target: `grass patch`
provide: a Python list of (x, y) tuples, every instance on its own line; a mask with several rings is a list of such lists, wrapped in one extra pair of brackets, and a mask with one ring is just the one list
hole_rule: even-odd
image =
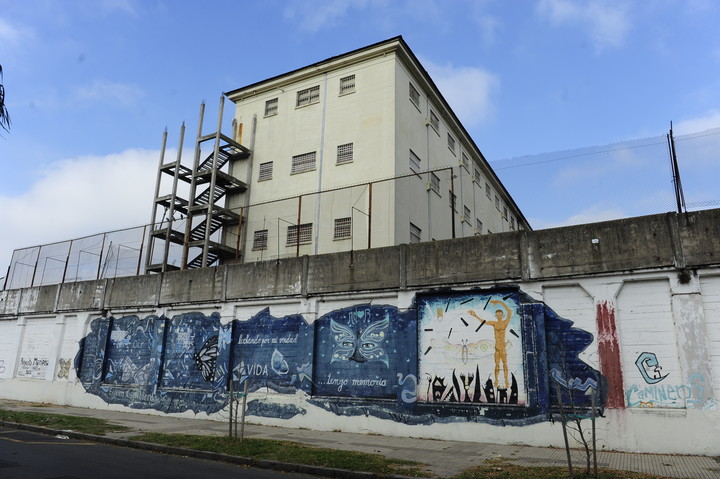
[[(530, 477), (534, 479), (567, 479), (569, 476), (567, 468), (563, 467), (547, 467), (521, 466), (508, 464), (502, 461), (488, 461), (487, 464), (470, 468), (458, 475), (453, 479), (524, 479)], [(590, 476), (584, 476), (584, 468), (574, 468), (574, 475), (576, 478), (595, 477), (602, 479), (665, 479), (665, 476), (658, 476), (629, 471), (612, 470), (599, 468), (597, 476), (592, 476), (592, 470)]]
[(24, 424), (41, 426), (53, 429), (66, 430), (97, 435), (103, 435), (109, 432), (118, 432), (128, 430), (126, 427), (109, 423), (105, 420), (94, 418), (45, 413), (15, 411), (0, 409), (0, 420), (17, 423)]
[(419, 477), (433, 477), (426, 469), (426, 465), (419, 462), (387, 458), (381, 455), (314, 447), (294, 442), (249, 438), (242, 441), (222, 436), (208, 436), (152, 433), (145, 433), (131, 438), (139, 441), (155, 443), (178, 447), (252, 458), (343, 469), (355, 471), (364, 471), (379, 474), (398, 474)]

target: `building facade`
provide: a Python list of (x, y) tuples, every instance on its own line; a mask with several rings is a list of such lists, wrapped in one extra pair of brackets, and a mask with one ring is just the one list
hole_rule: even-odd
[(445, 239), (531, 228), (526, 220), (432, 80), (402, 38), (396, 37), (226, 93), (235, 106), (233, 139), (253, 152), (249, 161), (233, 163), (231, 174), (247, 184), (246, 190), (228, 196), (228, 209), (243, 212), (243, 223), (237, 243), (242, 245), (243, 262), (313, 254), (318, 254)]

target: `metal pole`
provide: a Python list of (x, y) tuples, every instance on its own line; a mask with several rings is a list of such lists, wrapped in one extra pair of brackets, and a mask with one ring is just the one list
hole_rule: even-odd
[[(157, 214), (157, 204), (156, 202), (159, 195), (162, 175), (162, 168), (164, 161), (168, 133), (166, 127), (163, 133), (160, 157), (156, 181), (155, 195), (153, 201), (153, 205), (151, 217), (151, 227), (154, 228)], [(151, 264), (153, 254), (152, 250), (153, 246), (153, 241), (149, 241), (146, 262), (146, 267)]]
[(144, 247), (144, 243), (147, 232), (147, 225), (143, 225), (143, 233), (142, 235), (139, 255), (137, 265), (136, 275), (140, 275), (141, 266), (142, 262), (142, 252)]
[(298, 207), (296, 238), (296, 257), (299, 257), (300, 241), (300, 231), (301, 213), (302, 199), (302, 195), (300, 195), (298, 199)]
[(457, 202), (457, 198), (455, 197), (454, 190), (454, 170), (451, 166), (450, 170), (451, 192), (450, 204), (451, 210), (452, 235), (453, 240), (456, 238), (455, 213), (455, 210)]
[(241, 238), (241, 234), (243, 219), (244, 208), (240, 206), (240, 215), (238, 227), (237, 232), (236, 249), (235, 260), (235, 264), (237, 264), (239, 259), (240, 248)]
[(99, 256), (99, 261), (98, 266), (97, 275), (96, 279), (100, 279), (100, 275), (102, 263), (103, 254), (105, 241), (106, 239), (106, 235), (105, 232), (103, 235), (103, 239), (101, 245), (101, 250)]
[(566, 428), (565, 414), (564, 412), (562, 400), (562, 395), (559, 384), (555, 384), (560, 411), (562, 427), (563, 435), (564, 439), (570, 478), (574, 477), (573, 473), (573, 469), (568, 440)]
[(199, 165), (200, 153), (200, 139), (202, 135), (203, 119), (204, 117), (205, 103), (204, 100), (201, 104), (198, 125), (194, 157), (193, 168), (191, 175), (191, 181), (189, 198), (188, 203), (188, 215), (186, 221), (186, 228), (183, 247), (183, 252), (181, 264), (181, 269), (187, 269), (188, 258), (189, 254), (189, 246), (190, 236), (192, 229), (192, 208), (194, 205), (194, 200), (197, 186), (196, 181), (196, 176)]
[(233, 393), (233, 381), (231, 376), (229, 388), (229, 437), (233, 438), (233, 400), (234, 402)]
[(68, 268), (69, 260), (72, 248), (73, 240), (70, 240), (68, 251), (67, 255), (63, 272), (61, 283), (64, 283), (66, 278), (67, 268)]
[(167, 264), (169, 255), (170, 241), (170, 237), (172, 233), (172, 228), (174, 217), (178, 182), (182, 152), (184, 142), (185, 126), (184, 121), (181, 126), (179, 142), (175, 165), (175, 169), (173, 177), (173, 183), (168, 216), (168, 224), (165, 236), (165, 241), (161, 271), (164, 272), (167, 270)]
[(208, 266), (209, 242), (210, 238), (215, 199), (216, 176), (219, 151), (223, 112), (224, 108), (224, 94), (221, 94), (218, 116), (218, 121), (215, 139), (213, 155), (211, 177), (207, 209), (206, 224), (204, 239), (202, 259), (202, 267)]
[(38, 248), (38, 254), (32, 276), (31, 281), (30, 287), (33, 287), (38, 265), (39, 264), (39, 260), (42, 250), (42, 246)]
[(368, 217), (368, 249), (372, 248), (371, 247), (371, 235), (372, 227), (371, 229), (372, 219), (372, 191), (373, 183), (369, 183), (369, 194)]
[(242, 404), (241, 415), (241, 424), (240, 439), (242, 443), (244, 436), (245, 419), (246, 407), (247, 398), (248, 384), (248, 379), (246, 378), (244, 382), (244, 387)]
[(597, 461), (596, 438), (596, 420), (595, 399), (596, 389), (591, 387), (590, 390), (592, 391), (591, 400), (591, 405), (592, 411), (591, 415), (592, 435), (593, 459), (594, 476), (597, 477)]

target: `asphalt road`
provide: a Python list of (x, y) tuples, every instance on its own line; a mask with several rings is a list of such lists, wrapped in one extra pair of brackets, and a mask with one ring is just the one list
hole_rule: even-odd
[(171, 479), (194, 478), (221, 479), (226, 478), (241, 479), (285, 479), (296, 478), (317, 479), (313, 476), (294, 473), (286, 473), (184, 457), (160, 454), (128, 448), (62, 438), (0, 427), (0, 479), (122, 479), (126, 478), (139, 479)]

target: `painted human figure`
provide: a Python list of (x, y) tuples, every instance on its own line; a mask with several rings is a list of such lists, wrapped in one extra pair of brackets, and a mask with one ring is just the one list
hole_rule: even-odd
[[(494, 356), (495, 364), (494, 374), (495, 384), (498, 389), (506, 389), (509, 387), (506, 343), (506, 331), (511, 319), (512, 312), (506, 303), (500, 300), (490, 300), (489, 303), (498, 305), (504, 307), (505, 315), (502, 309), (497, 309), (495, 312), (496, 320), (483, 320), (473, 311), (469, 309), (468, 313), (480, 321), (484, 324), (488, 324), (494, 328), (495, 350)], [(499, 386), (499, 373), (501, 362), (505, 379), (504, 386)]]

